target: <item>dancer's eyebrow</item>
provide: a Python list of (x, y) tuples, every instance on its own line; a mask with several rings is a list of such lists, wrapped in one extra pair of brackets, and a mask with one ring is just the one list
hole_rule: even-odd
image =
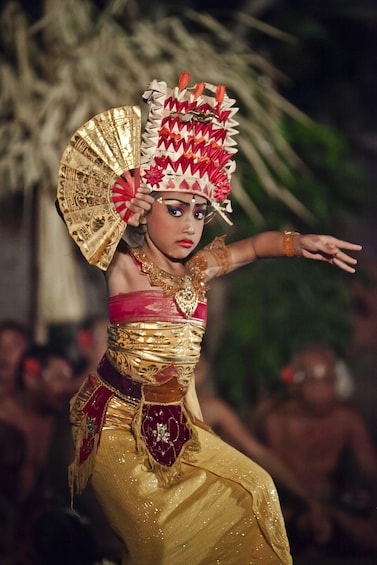
[[(189, 202), (178, 199), (166, 198), (164, 200), (162, 197), (160, 201), (166, 204), (175, 205), (179, 204), (184, 206), (189, 207), (192, 201)], [(207, 206), (207, 202), (202, 202), (200, 203), (195, 203), (195, 207)]]

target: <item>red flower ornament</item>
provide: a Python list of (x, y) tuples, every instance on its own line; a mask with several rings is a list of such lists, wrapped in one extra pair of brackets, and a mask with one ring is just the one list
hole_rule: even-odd
[(164, 178), (164, 174), (162, 170), (159, 166), (151, 166), (150, 168), (145, 170), (144, 172), (144, 176), (147, 183), (149, 183), (152, 187), (155, 186), (159, 188), (160, 183), (163, 179)]
[(37, 377), (41, 376), (42, 372), (42, 366), (38, 360), (32, 357), (28, 357), (24, 359), (23, 363), (23, 367), (25, 372), (34, 376)]
[(222, 182), (224, 183), (220, 183), (215, 187), (214, 192), (214, 196), (217, 202), (221, 202), (225, 200), (229, 195), (231, 191), (231, 187), (229, 183), (227, 182)]

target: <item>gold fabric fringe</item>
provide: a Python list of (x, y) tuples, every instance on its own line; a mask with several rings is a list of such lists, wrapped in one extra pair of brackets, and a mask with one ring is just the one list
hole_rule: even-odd
[[(68, 468), (68, 481), (71, 499), (71, 506), (73, 506), (74, 493), (81, 494), (84, 490), (92, 474), (95, 462), (96, 454), (100, 440), (107, 408), (111, 395), (107, 399), (102, 406), (101, 420), (98, 424), (94, 422), (90, 414), (86, 414), (84, 411), (85, 406), (90, 403), (97, 392), (104, 385), (91, 374), (71, 401), (71, 414), (70, 412), (74, 445), (74, 459)], [(86, 457), (84, 461), (80, 462), (81, 454), (81, 449), (86, 438), (91, 438), (90, 452)]]
[(100, 438), (100, 432), (95, 434), (94, 439), (93, 448), (90, 454), (84, 462), (80, 464), (80, 449), (87, 433), (88, 416), (83, 414), (82, 422), (76, 431), (75, 446), (75, 457), (73, 462), (68, 466), (68, 477), (71, 500), (71, 505), (73, 505), (74, 493), (80, 494), (83, 492), (92, 474), (94, 466), (96, 454)]

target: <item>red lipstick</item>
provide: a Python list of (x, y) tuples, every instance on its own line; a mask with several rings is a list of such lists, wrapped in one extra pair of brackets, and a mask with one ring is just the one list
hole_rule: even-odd
[(187, 248), (191, 248), (193, 245), (193, 241), (189, 239), (183, 239), (177, 242), (181, 247)]

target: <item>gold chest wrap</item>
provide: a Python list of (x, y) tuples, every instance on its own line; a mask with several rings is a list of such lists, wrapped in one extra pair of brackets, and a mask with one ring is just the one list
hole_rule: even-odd
[(130, 376), (142, 382), (154, 383), (156, 374), (174, 362), (178, 375), (178, 382), (183, 385), (188, 385), (192, 377), (194, 368), (199, 359), (201, 343), (204, 331), (204, 323), (196, 321), (185, 321), (181, 323), (159, 322), (148, 323), (144, 322), (130, 323), (126, 325), (119, 324), (110, 326), (109, 332), (108, 357), (121, 374)]

